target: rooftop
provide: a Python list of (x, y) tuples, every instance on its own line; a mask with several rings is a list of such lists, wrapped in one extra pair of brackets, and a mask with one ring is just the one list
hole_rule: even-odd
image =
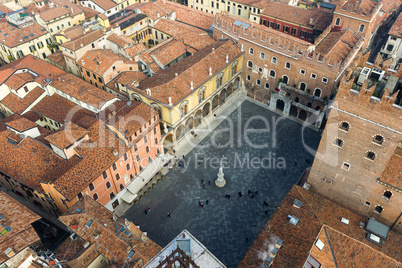
[(215, 40), (208, 36), (206, 32), (202, 30), (186, 24), (180, 22), (167, 19), (160, 19), (155, 26), (156, 29), (170, 35), (178, 40), (183, 40), (184, 44), (186, 44), (198, 50), (210, 44)]
[(317, 9), (313, 10), (306, 9), (292, 6), (279, 2), (269, 2), (267, 6), (261, 13), (261, 15), (264, 15), (282, 20), (288, 21), (294, 23), (307, 27), (316, 29), (320, 31), (323, 31), (331, 24), (333, 16), (332, 14), (327, 12), (323, 12)]
[(114, 33), (113, 33), (107, 37), (107, 41), (108, 40), (113, 43), (117, 45), (122, 48), (127, 48), (135, 45), (135, 42), (131, 39), (124, 35), (118, 35)]
[(371, 16), (376, 7), (379, 5), (379, 1), (373, 0), (361, 0), (363, 1), (355, 0), (343, 0), (338, 3), (336, 10), (336, 12), (349, 12), (357, 14), (364, 16)]
[(31, 129), (37, 126), (38, 125), (29, 120), (23, 117), (18, 114), (12, 114), (7, 120), (9, 121), (3, 123), (8, 127), (19, 132), (23, 132), (27, 130)]
[(402, 12), (397, 18), (389, 31), (388, 35), (394, 36), (400, 38), (402, 38)]
[(402, 179), (401, 181), (402, 175), (402, 147), (400, 144), (395, 150), (389, 161), (386, 166), (382, 175), (379, 182), (383, 182), (387, 184), (400, 190), (402, 190)]
[(89, 131), (81, 127), (74, 124), (74, 123), (69, 122), (64, 125), (62, 129), (44, 138), (50, 143), (61, 149), (65, 149), (75, 142), (80, 140), (82, 138), (87, 134), (89, 133)]
[(62, 50), (61, 52), (60, 50), (56, 52), (47, 56), (47, 59), (59, 65), (64, 67), (65, 68), (67, 67), (65, 59), (63, 55)]
[(168, 99), (171, 98), (173, 104), (176, 104), (186, 96), (192, 92), (191, 88), (191, 82), (193, 82), (194, 89), (196, 89), (211, 78), (209, 74), (209, 68), (212, 68), (212, 73), (215, 74), (226, 65), (226, 58), (228, 55), (228, 62), (231, 62), (242, 54), (241, 50), (231, 41), (217, 41), (199, 50), (193, 55), (188, 57), (173, 65), (157, 73), (153, 76), (140, 81), (140, 83), (138, 91), (145, 95), (145, 89), (149, 88), (151, 92), (151, 97), (163, 103), (167, 104), (169, 103)]
[(156, 20), (161, 17), (174, 12), (174, 9), (170, 8), (170, 6), (166, 5), (160, 6), (160, 3), (158, 2), (150, 2), (140, 7), (141, 12), (145, 13), (150, 19), (155, 21)]
[(119, 74), (112, 80), (106, 85), (109, 88), (111, 88), (118, 91), (118, 89), (115, 85), (115, 83), (119, 83), (123, 85), (128, 85), (137, 86), (140, 80), (147, 78), (147, 76), (141, 72), (139, 71), (135, 72), (122, 72)]
[(116, 6), (117, 6), (117, 4), (111, 0), (92, 0), (93, 2), (94, 3), (102, 8), (102, 9), (107, 10), (112, 8)]
[(104, 35), (101, 30), (94, 30), (87, 33), (84, 32), (84, 35), (82, 35), (68, 42), (61, 45), (61, 46), (73, 51), (75, 51), (79, 49), (83, 46), (85, 46), (91, 43), (104, 36)]
[(28, 94), (23, 97), (25, 98), (21, 98), (11, 92), (2, 100), (0, 102), (10, 109), (12, 111), (15, 113), (21, 114), (23, 112), (41, 96), (46, 91), (38, 87), (33, 88)]
[(155, 58), (164, 66), (168, 65), (171, 62), (187, 52), (187, 48), (183, 43), (183, 42), (178, 40), (174, 38), (170, 38), (153, 47), (148, 51), (151, 56), (151, 57)]
[(4, 253), (8, 248), (12, 249), (15, 254), (17, 254), (24, 249), (40, 241), (40, 239), (31, 224), (41, 218), (40, 216), (33, 212), (10, 196), (4, 192), (0, 191), (0, 231), (1, 235), (0, 246), (0, 263), (9, 259)]
[(13, 26), (8, 23), (0, 23), (0, 42), (8, 47), (12, 48), (32, 41), (36, 39), (41, 36), (48, 34), (45, 28), (44, 28), (37, 23), (34, 23), (28, 27), (18, 28)]
[[(55, 36), (63, 36), (69, 40), (73, 40), (84, 35), (85, 31), (80, 25), (76, 25), (66, 29), (62, 29), (60, 32), (55, 34)], [(49, 56), (51, 56), (50, 54)]]
[(44, 11), (40, 13), (40, 17), (45, 21), (47, 22), (49, 21), (65, 15), (69, 14), (70, 12), (69, 8), (65, 8), (64, 6), (58, 6), (51, 8)]
[[(382, 248), (370, 242), (365, 238), (367, 233), (360, 225), (361, 222), (367, 223), (366, 218), (356, 214), (312, 192), (295, 185), (289, 192), (270, 219), (241, 262), (239, 267), (261, 267), (264, 261), (262, 257), (269, 255), (269, 244), (278, 238), (284, 241), (273, 261), (273, 267), (302, 267), (310, 254), (315, 259), (322, 265), (326, 267), (334, 266), (334, 258), (339, 267), (347, 267), (352, 263), (357, 267), (397, 267), (402, 259), (402, 253), (398, 248), (401, 241), (401, 236), (393, 232), (388, 233), (388, 239), (382, 243)], [(318, 238), (324, 243), (324, 250), (319, 250), (314, 244)], [(288, 222), (290, 215), (300, 219), (296, 226)], [(304, 203), (301, 208), (294, 207), (293, 202), (297, 199)], [(347, 225), (341, 221), (342, 217), (350, 221)], [(331, 245), (333, 255), (332, 255), (328, 245)], [(364, 252), (368, 254), (357, 253), (355, 252)]]
[(126, 263), (129, 261), (140, 261), (144, 264), (148, 263), (150, 259), (158, 253), (162, 248), (151, 240), (132, 223), (121, 219), (113, 220), (113, 213), (109, 211), (100, 204), (86, 195), (78, 201), (65, 213), (59, 218), (62, 222), (84, 240), (95, 244), (97, 251), (107, 258), (110, 261), (115, 263), (120, 266), (126, 264), (125, 267), (134, 267), (133, 263)]

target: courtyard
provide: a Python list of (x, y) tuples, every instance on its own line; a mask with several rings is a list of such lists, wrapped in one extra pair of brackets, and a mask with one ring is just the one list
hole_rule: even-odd
[[(139, 225), (142, 231), (146, 231), (150, 239), (164, 247), (185, 228), (191, 233), (228, 267), (236, 267), (272, 214), (293, 184), (297, 183), (305, 168), (311, 166), (314, 156), (305, 149), (306, 146), (316, 150), (320, 139), (320, 133), (270, 111), (265, 108), (246, 100), (227, 117), (219, 116), (215, 120), (219, 120), (220, 124), (190, 152), (183, 158), (182, 154), (176, 156), (181, 161), (181, 167), (176, 166), (144, 197), (127, 211), (123, 217)], [(226, 185), (219, 189), (215, 184), (220, 164), (222, 164)], [(200, 202), (205, 203), (202, 208)], [(149, 206), (150, 211), (145, 213)]]

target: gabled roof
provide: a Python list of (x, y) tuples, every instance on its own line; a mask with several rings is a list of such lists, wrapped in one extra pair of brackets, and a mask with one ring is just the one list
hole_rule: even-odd
[(148, 51), (151, 56), (151, 57), (155, 58), (164, 66), (165, 66), (171, 62), (187, 52), (187, 47), (181, 41), (177, 40), (174, 38), (170, 38), (166, 40), (153, 47)]
[(1, 43), (11, 48), (30, 42), (44, 35), (48, 34), (47, 30), (41, 26), (37, 23), (34, 23), (28, 27), (19, 28), (12, 26), (8, 23), (0, 23), (0, 43)]
[[(31, 224), (41, 219), (41, 217), (26, 207), (4, 192), (0, 190), (0, 215), (2, 216), (0, 220), (0, 228), (2, 236), (0, 242), (0, 264), (9, 259), (4, 253), (9, 247), (17, 254), (26, 248), (40, 241), (40, 238), (35, 231)], [(5, 227), (10, 227), (9, 231), (4, 231)]]
[(103, 9), (106, 10), (113, 8), (114, 7), (118, 5), (111, 0), (90, 0), (94, 3)]
[(212, 43), (215, 40), (208, 36), (206, 32), (202, 30), (180, 22), (167, 19), (160, 19), (154, 27), (158, 30), (164, 32), (177, 39), (178, 40), (182, 40), (184, 44), (186, 44), (198, 50)]
[(382, 175), (379, 182), (383, 182), (390, 186), (395, 187), (400, 190), (402, 190), (402, 144), (395, 149), (395, 150), (389, 161), (386, 166)]
[(70, 13), (70, 11), (69, 9), (64, 7), (65, 6), (56, 6), (58, 7), (54, 7), (40, 13), (40, 17), (45, 21), (47, 22), (49, 21), (68, 14)]
[[(59, 218), (62, 222), (84, 240), (94, 244), (98, 252), (108, 259), (111, 262), (120, 266), (133, 267), (138, 260), (142, 265), (148, 263), (151, 258), (158, 253), (161, 248), (151, 240), (132, 223), (121, 219), (121, 218), (114, 222), (113, 213), (89, 197), (86, 195), (78, 201), (65, 213)], [(96, 240), (95, 237), (96, 234), (100, 235)]]
[(74, 124), (74, 123), (69, 122), (64, 125), (62, 129), (44, 138), (50, 143), (61, 149), (65, 149), (75, 142), (79, 140), (89, 133), (89, 131), (79, 126)]
[(28, 72), (22, 72), (24, 73), (20, 73), (12, 75), (10, 78), (5, 81), (5, 84), (12, 88), (12, 89), (17, 90), (21, 87), (26, 83), (35, 81), (35, 79), (36, 77), (32, 74)]
[(85, 46), (95, 41), (103, 36), (105, 36), (104, 35), (101, 30), (94, 30), (87, 33), (84, 33), (84, 35), (78, 37), (66, 43), (61, 45), (61, 46), (73, 51), (75, 51), (81, 48), (81, 44), (83, 46)]
[(21, 114), (23, 112), (41, 96), (46, 91), (38, 87), (36, 87), (33, 89), (26, 95), (22, 99), (16, 95), (12, 93), (10, 93), (0, 102), (3, 104), (15, 113)]
[(8, 121), (3, 123), (8, 127), (19, 132), (23, 132), (27, 130), (31, 129), (37, 126), (38, 125), (29, 120), (23, 117), (18, 114), (13, 114), (7, 119)]
[(130, 47), (135, 45), (135, 42), (131, 39), (124, 35), (118, 35), (114, 33), (113, 33), (107, 37), (107, 41), (108, 40), (113, 43), (117, 45), (122, 48), (125, 48)]
[(150, 2), (140, 7), (141, 12), (145, 13), (149, 18), (155, 21), (163, 16), (173, 13), (174, 11), (170, 6), (164, 5), (163, 7), (161, 6), (157, 3), (153, 2)]
[(212, 73), (215, 74), (226, 65), (226, 59), (227, 55), (229, 63), (241, 55), (241, 50), (231, 41), (215, 41), (215, 42), (198, 51), (193, 55), (188, 57), (173, 65), (157, 73), (153, 76), (140, 81), (139, 89), (134, 89), (137, 91), (146, 94), (146, 90), (148, 87), (151, 91), (151, 98), (155, 99), (163, 103), (168, 104), (169, 96), (175, 106), (183, 98), (192, 92), (190, 88), (192, 81), (194, 89), (196, 89), (211, 78), (209, 74), (209, 68), (212, 68)]

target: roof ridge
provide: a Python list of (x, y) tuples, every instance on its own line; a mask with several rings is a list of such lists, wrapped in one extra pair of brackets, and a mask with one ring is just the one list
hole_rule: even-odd
[(298, 187), (295, 187), (299, 193), (303, 198), (306, 202), (306, 203), (313, 212), (314, 214), (322, 225), (324, 225), (323, 221), (320, 218), (315, 211), (310, 205), (308, 200), (307, 200), (303, 194), (299, 189), (299, 188), (303, 188), (301, 187), (299, 185), (299, 187)]

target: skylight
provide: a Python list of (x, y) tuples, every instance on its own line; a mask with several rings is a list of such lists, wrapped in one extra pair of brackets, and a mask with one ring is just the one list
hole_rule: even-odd
[(89, 228), (93, 222), (92, 218), (90, 221), (89, 219), (88, 225), (87, 223), (86, 227)]

